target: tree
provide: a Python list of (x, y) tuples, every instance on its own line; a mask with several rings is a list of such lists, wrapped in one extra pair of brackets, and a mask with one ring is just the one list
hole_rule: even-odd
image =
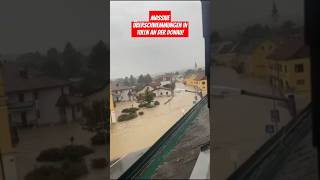
[(130, 86), (131, 86), (135, 85), (137, 80), (136, 79), (133, 75), (130, 75), (129, 82)]
[(146, 91), (144, 95), (144, 101), (149, 104), (154, 100), (155, 94), (154, 93), (150, 91)]
[(130, 85), (129, 80), (128, 76), (127, 78), (126, 76), (123, 82), (123, 83), (125, 86), (129, 86)]
[(263, 26), (260, 24), (254, 24), (249, 26), (244, 30), (242, 34), (242, 38), (247, 39), (245, 40), (250, 40), (260, 38), (266, 37), (266, 36), (270, 35), (270, 28), (267, 26)]
[(51, 48), (47, 51), (46, 62), (44, 64), (43, 68), (45, 73), (50, 76), (55, 77), (60, 77), (61, 73), (61, 69), (60, 65), (58, 61), (59, 54), (56, 48)]
[(190, 74), (194, 73), (194, 70), (191, 69), (187, 69), (189, 70), (185, 71), (184, 76), (188, 76)]
[(78, 52), (76, 50), (69, 41), (66, 45), (62, 54), (63, 64), (64, 73), (65, 77), (69, 78), (73, 76), (77, 75), (80, 73), (81, 63), (81, 57), (82, 55)]
[(109, 56), (110, 53), (106, 45), (103, 41), (99, 41), (92, 49), (90, 54), (89, 57), (89, 67), (93, 69), (97, 74), (99, 76), (100, 76), (104, 77), (108, 68)]
[(289, 20), (288, 20), (283, 23), (281, 28), (285, 31), (288, 32), (292, 31), (295, 27), (295, 23), (293, 21)]
[(144, 76), (141, 74), (138, 78), (137, 82), (140, 84), (143, 84), (144, 82)]
[(144, 80), (144, 82), (145, 84), (153, 82), (152, 81), (152, 79), (150, 75), (149, 74), (145, 75)]

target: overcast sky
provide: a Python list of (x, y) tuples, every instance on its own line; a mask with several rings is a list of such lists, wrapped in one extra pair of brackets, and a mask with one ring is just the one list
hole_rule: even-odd
[(67, 41), (71, 41), (77, 48), (85, 48), (90, 47), (99, 40), (107, 41), (108, 32), (107, 23), (107, 10), (108, 8), (106, 0), (0, 0), (0, 54), (15, 53), (20, 53), (39, 50), (43, 51), (51, 47), (63, 48)]
[[(195, 61), (200, 66), (204, 66), (204, 43), (202, 35), (202, 24), (201, 3), (198, 1), (152, 1), (148, 2), (136, 1), (113, 1), (110, 5), (110, 43), (111, 55), (110, 72), (111, 78), (118, 78), (133, 75), (135, 76), (148, 73), (151, 74), (167, 72), (194, 67)], [(171, 10), (172, 20), (181, 21), (189, 21), (189, 38), (132, 38), (130, 26), (131, 21), (147, 21), (149, 10)]]

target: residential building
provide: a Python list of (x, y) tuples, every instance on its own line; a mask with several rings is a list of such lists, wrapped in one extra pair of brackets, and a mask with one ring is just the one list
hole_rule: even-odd
[(165, 74), (167, 75), (162, 75), (160, 78), (160, 82), (161, 86), (163, 86), (174, 83), (176, 80), (176, 78), (174, 74)]
[(310, 100), (310, 72), (309, 47), (305, 45), (303, 39), (292, 39), (284, 43), (277, 48), (275, 50), (268, 58), (270, 63), (269, 69), (270, 79), (272, 84), (280, 90), (283, 94), (288, 93), (293, 93), (297, 95), (301, 95), (306, 97)]
[[(112, 93), (110, 93), (110, 98), (109, 96), (110, 104), (110, 123), (114, 123), (117, 122), (116, 116), (115, 113), (114, 103), (113, 100)], [(111, 88), (110, 91), (111, 92), (112, 92)]]
[(232, 67), (238, 68), (238, 71), (251, 76), (260, 77), (266, 78), (268, 75), (268, 66), (267, 62), (266, 57), (272, 53), (275, 48), (276, 44), (275, 41), (271, 40), (261, 39), (257, 39), (253, 40), (244, 40), (240, 41), (236, 48), (234, 50), (236, 54), (233, 60), (232, 61)]
[(134, 87), (125, 86), (120, 84), (121, 83), (111, 83), (112, 95), (113, 97), (115, 102), (128, 101), (133, 101), (135, 96), (134, 89)]
[(143, 94), (147, 91), (152, 91), (161, 87), (161, 83), (159, 82), (154, 82), (147, 84), (144, 86), (139, 90), (138, 89), (136, 95)]
[(29, 70), (24, 68), (20, 68), (16, 65), (11, 63), (7, 63), (3, 65), (5, 92), (8, 98), (9, 120), (12, 126), (18, 127), (37, 126), (53, 124), (59, 123), (63, 122), (68, 121), (67, 116), (63, 107), (56, 106), (57, 101), (61, 96), (69, 94), (69, 81), (61, 80), (47, 77), (43, 77), (35, 76)]
[(65, 122), (79, 121), (83, 120), (82, 108), (82, 104), (84, 100), (84, 98), (80, 96), (65, 95), (61, 95), (58, 100), (56, 104), (56, 106), (60, 108), (64, 115), (62, 121)]
[(226, 41), (228, 42), (223, 42), (216, 44), (214, 44), (211, 53), (211, 58), (214, 59), (215, 64), (218, 65), (222, 65), (231, 66), (231, 61), (235, 56), (235, 48), (238, 44), (231, 41)]
[(194, 80), (195, 79), (197, 75), (195, 74), (191, 74), (185, 77), (185, 85), (190, 86), (194, 86), (195, 85)]
[(267, 40), (258, 44), (256, 48), (252, 51), (252, 56), (251, 63), (252, 67), (251, 70), (251, 74), (256, 77), (264, 77), (264, 78), (268, 77), (268, 63), (267, 56), (268, 56), (273, 52), (276, 47), (276, 45), (273, 41)]
[(5, 178), (3, 179), (17, 180), (16, 162), (12, 140), (11, 130), (10, 129), (11, 127), (9, 121), (7, 104), (6, 103), (6, 97), (4, 89), (2, 65), (0, 65), (0, 162), (0, 179)]
[(159, 88), (153, 89), (152, 92), (157, 96), (155, 97), (159, 97), (168, 96), (166, 97), (172, 96), (172, 91), (168, 88), (161, 87)]
[(207, 91), (207, 79), (204, 73), (201, 73), (197, 74), (197, 75), (195, 79), (194, 79), (197, 85), (195, 86), (198, 88), (203, 92), (201, 93), (205, 93), (206, 95)]

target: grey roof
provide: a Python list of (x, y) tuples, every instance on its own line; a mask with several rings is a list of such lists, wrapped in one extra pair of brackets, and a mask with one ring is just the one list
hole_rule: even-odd
[(59, 87), (61, 87), (70, 85), (70, 82), (65, 80), (56, 79), (47, 77), (34, 76), (33, 77), (31, 72), (30, 76), (27, 78), (22, 77), (20, 74), (21, 68), (20, 68), (15, 64), (7, 63), (9, 64), (3, 64), (2, 67), (4, 80), (5, 90), (8, 93), (23, 91), (27, 91), (52, 88)]

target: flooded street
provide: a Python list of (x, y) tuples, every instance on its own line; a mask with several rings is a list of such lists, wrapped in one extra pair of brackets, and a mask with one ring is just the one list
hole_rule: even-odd
[[(148, 109), (144, 108), (139, 110), (138, 112), (143, 111), (145, 114), (134, 119), (127, 121), (114, 123), (111, 125), (110, 136), (110, 160), (116, 159), (128, 153), (134, 152), (148, 147), (154, 143), (185, 113), (190, 109), (193, 105), (195, 94), (188, 92), (183, 91), (179, 92), (175, 92), (175, 96), (173, 98), (168, 104), (163, 104), (171, 98), (167, 97), (156, 98), (160, 103), (160, 105), (156, 107)], [(116, 104), (116, 115), (119, 116), (122, 110), (122, 109), (134, 106), (135, 108), (139, 104), (132, 102), (122, 102)], [(188, 88), (190, 91), (190, 88), (186, 87), (181, 83), (176, 83), (176, 88), (183, 89)]]

